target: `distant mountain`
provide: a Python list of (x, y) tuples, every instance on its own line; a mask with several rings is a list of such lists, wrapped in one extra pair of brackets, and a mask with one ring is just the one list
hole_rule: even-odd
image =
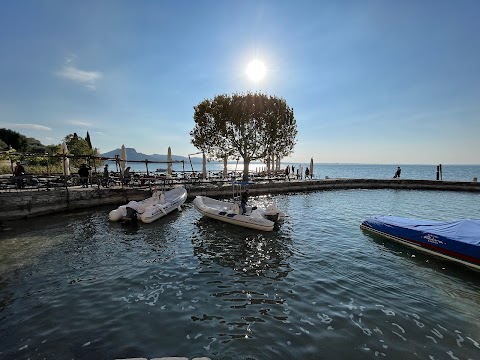
[[(155, 154), (149, 155), (137, 152), (134, 148), (126, 148), (127, 157), (127, 161), (142, 161), (147, 160), (152, 161), (167, 162), (167, 155), (159, 154)], [(101, 154), (102, 157), (106, 157), (113, 158), (117, 155), (121, 156), (121, 149), (120, 148)], [(172, 161), (181, 161), (183, 160), (187, 162), (189, 161), (188, 157), (181, 156), (172, 154)], [(202, 163), (202, 158), (196, 157), (191, 157), (192, 163)]]

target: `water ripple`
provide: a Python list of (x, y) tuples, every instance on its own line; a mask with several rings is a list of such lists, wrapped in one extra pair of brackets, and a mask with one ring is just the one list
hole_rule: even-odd
[(0, 358), (11, 359), (46, 358), (105, 359), (109, 358), (180, 356), (207, 356), (214, 359), (324, 358), (388, 359), (422, 358), (435, 359), (450, 358), (475, 359), (479, 352), (480, 288), (477, 273), (362, 232), (358, 226), (365, 217), (382, 213), (440, 219), (472, 217), (480, 219), (479, 195), (448, 192), (373, 190), (353, 190), (306, 193), (252, 198), (260, 204), (273, 202), (289, 215), (276, 231), (265, 233), (236, 227), (204, 218), (188, 203), (182, 213), (176, 212), (154, 223), (125, 228), (107, 220), (108, 207), (51, 218), (23, 221), (0, 240), (0, 338)]

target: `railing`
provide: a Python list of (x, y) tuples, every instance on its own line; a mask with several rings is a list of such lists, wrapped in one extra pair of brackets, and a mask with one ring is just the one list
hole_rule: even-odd
[[(0, 175), (0, 191), (25, 190), (47, 190), (62, 189), (76, 187), (92, 187), (101, 188), (114, 187), (137, 188), (157, 186), (190, 185), (217, 185), (234, 181), (242, 180), (243, 172), (229, 172), (227, 177), (223, 177), (223, 171), (209, 171), (205, 180), (202, 173), (194, 172), (175, 172), (171, 175), (161, 174), (149, 175), (142, 173), (134, 173), (128, 178), (123, 178), (119, 172), (110, 172), (108, 179), (103, 177), (103, 173), (93, 173), (86, 178), (82, 178), (77, 174), (66, 176), (60, 174), (48, 175), (26, 175), (20, 176)], [(286, 181), (286, 175), (278, 172), (276, 173), (253, 173), (249, 174), (249, 179), (255, 181)], [(290, 180), (295, 179), (291, 175)]]

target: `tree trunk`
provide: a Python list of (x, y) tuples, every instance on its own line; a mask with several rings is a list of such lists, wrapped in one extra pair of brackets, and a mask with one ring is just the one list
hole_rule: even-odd
[(248, 159), (244, 159), (244, 166), (243, 177), (243, 181), (248, 181), (249, 177), (248, 178), (249, 172), (249, 166), (250, 160)]
[(226, 155), (224, 158), (224, 164), (223, 177), (224, 179), (228, 177), (227, 164), (228, 158)]

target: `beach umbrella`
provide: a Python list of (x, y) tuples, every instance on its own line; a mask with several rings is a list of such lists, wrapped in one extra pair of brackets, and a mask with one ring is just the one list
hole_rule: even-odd
[(223, 178), (226, 178), (228, 174), (227, 167), (227, 162), (228, 158), (226, 155), (224, 158), (224, 165), (223, 174)]
[(202, 175), (203, 179), (206, 179), (207, 178), (206, 163), (206, 157), (205, 153), (203, 153), (203, 157), (202, 170)]
[(61, 146), (63, 155), (63, 172), (65, 176), (69, 176), (70, 175), (70, 171), (69, 158), (67, 157), (66, 156), (68, 152), (68, 148), (65, 142), (66, 141), (63, 141)]
[(125, 146), (122, 143), (120, 159), (119, 163), (122, 176), (123, 175), (126, 167), (127, 161), (127, 155)]
[(167, 160), (168, 163), (167, 168), (167, 175), (172, 175), (172, 160), (171, 147), (168, 147)]
[(313, 158), (311, 158), (310, 165), (310, 170), (309, 168), (310, 173), (310, 177), (313, 178)]

